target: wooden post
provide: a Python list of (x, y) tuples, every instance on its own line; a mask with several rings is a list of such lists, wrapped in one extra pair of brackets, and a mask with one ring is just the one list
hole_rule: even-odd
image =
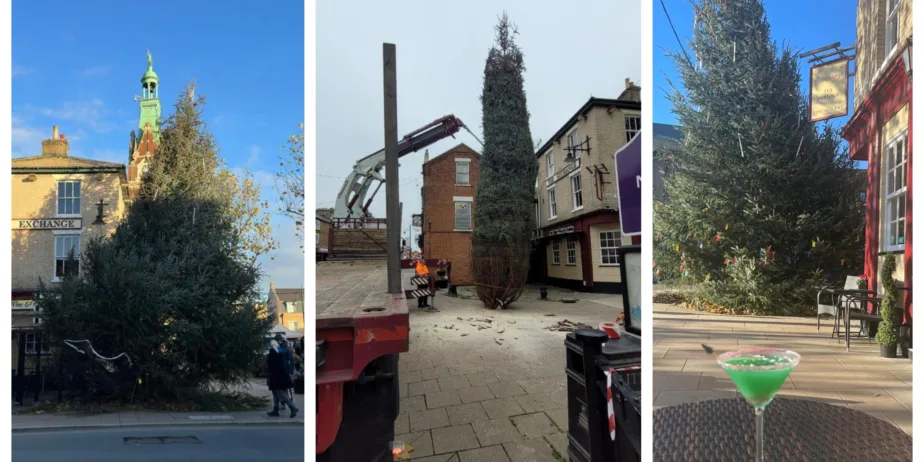
[(396, 64), (395, 44), (383, 43), (384, 116), (384, 128), (386, 163), (385, 167), (386, 179), (387, 265), (388, 274), (387, 278), (388, 290), (390, 294), (400, 294), (402, 290), (400, 275), (400, 222), (398, 155), (397, 111)]

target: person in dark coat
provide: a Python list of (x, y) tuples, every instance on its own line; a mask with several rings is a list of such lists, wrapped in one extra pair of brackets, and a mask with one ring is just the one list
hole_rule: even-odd
[(279, 403), (290, 408), (290, 418), (294, 418), (297, 414), (298, 410), (289, 397), (288, 390), (293, 387), (291, 377), (288, 372), (285, 358), (283, 353), (280, 353), (278, 343), (273, 339), (267, 358), (267, 384), (273, 395), (274, 408), (267, 414), (271, 416), (279, 416)]

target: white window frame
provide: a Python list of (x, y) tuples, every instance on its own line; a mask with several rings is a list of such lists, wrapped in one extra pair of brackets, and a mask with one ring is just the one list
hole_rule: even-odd
[(546, 154), (547, 160), (547, 178), (551, 178), (555, 172), (554, 154), (551, 150)]
[[(82, 194), (83, 190), (81, 180), (59, 180), (56, 184), (56, 188), (55, 217), (68, 218), (82, 217)], [(62, 201), (71, 201), (71, 205), (76, 207), (76, 213), (61, 213), (61, 207)], [(72, 188), (72, 193), (70, 196), (66, 195), (66, 185), (68, 184), (77, 185), (80, 190), (79, 194), (75, 196)], [(61, 189), (63, 185), (65, 188), (65, 194), (62, 198)]]
[[(455, 182), (456, 186), (471, 186), (471, 172), (470, 168), (471, 164), (471, 159), (465, 158), (455, 158), (456, 173), (456, 177)], [(465, 165), (465, 182), (460, 181), (459, 175), (464, 172), (460, 172), (460, 166)]]
[(293, 331), (298, 331), (298, 322), (296, 321), (289, 321), (288, 324), (288, 328)]
[[(885, 149), (886, 159), (884, 184), (885, 194), (885, 226), (883, 243), (886, 251), (902, 251), (906, 248), (904, 242), (907, 238), (907, 178), (908, 156), (908, 132), (907, 127), (888, 142)], [(899, 225), (902, 229), (903, 242), (894, 244), (890, 242), (893, 234), (897, 234)], [(893, 204), (897, 205), (904, 203), (906, 209), (900, 218), (895, 216), (893, 209)], [(900, 163), (894, 164), (895, 155), (894, 149), (902, 148)], [(896, 188), (897, 183), (902, 186)], [(894, 230), (892, 225), (897, 226)]]
[(625, 115), (626, 142), (628, 142), (640, 131), (641, 125), (641, 115), (630, 114), (632, 115)]
[[(455, 232), (472, 232), (474, 223), (473, 202), (473, 197), (467, 196), (453, 196), (453, 228)], [(467, 229), (459, 228), (457, 226), (456, 212), (458, 203), (468, 203), (469, 207), (469, 218), (471, 226)]]
[(317, 219), (316, 220), (316, 230), (320, 230), (321, 228), (321, 220)]
[[(572, 212), (580, 211), (584, 208), (582, 191), (583, 191), (581, 174), (581, 170), (578, 169), (570, 175), (569, 182), (571, 186)], [(578, 189), (575, 188), (575, 178), (577, 182)]]
[[(601, 231), (598, 233), (601, 256), (601, 266), (619, 266), (617, 249), (621, 246), (621, 232), (617, 230), (610, 230), (606, 231)], [(615, 242), (616, 246), (606, 246), (604, 245), (607, 241), (611, 241)]]
[(552, 251), (552, 265), (557, 266), (561, 265), (560, 252), (560, 240), (556, 240), (551, 241)]
[(575, 158), (579, 157), (579, 153), (574, 149), (580, 145), (577, 136), (577, 128), (573, 129), (567, 136), (568, 144), (568, 149), (567, 153), (572, 154)]
[(53, 231), (53, 259), (52, 278), (52, 282), (60, 282), (61, 280), (57, 274), (57, 267), (59, 259), (58, 254), (58, 238), (77, 237), (77, 248), (75, 254), (75, 258), (77, 259), (78, 269), (78, 277), (80, 274), (80, 258), (82, 242), (82, 237), (80, 232), (66, 231), (68, 232), (57, 231)]
[(571, 266), (576, 266), (576, 239), (572, 238), (568, 238), (566, 242), (566, 265)]
[(555, 193), (554, 184), (553, 187), (549, 188), (547, 192), (549, 203), (550, 220), (557, 219), (557, 205)]
[(316, 245), (319, 244), (319, 240), (320, 236), (317, 232), (316, 234)]
[[(35, 332), (26, 332), (22, 334), (25, 335), (25, 354), (30, 355), (36, 355), (36, 346), (37, 340)], [(49, 342), (43, 340), (41, 347), (41, 354), (43, 355), (50, 354)], [(32, 324), (36, 324), (34, 319)]]
[(886, 9), (884, 38), (885, 42), (884, 55), (884, 60), (888, 59), (893, 49), (898, 45), (900, 21), (900, 8), (901, 0), (886, 0), (885, 5)]

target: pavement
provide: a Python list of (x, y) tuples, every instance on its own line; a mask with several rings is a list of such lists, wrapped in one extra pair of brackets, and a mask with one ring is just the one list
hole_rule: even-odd
[(107, 429), (43, 432), (15, 434), (12, 439), (12, 460), (19, 462), (136, 462), (213, 461), (231, 462), (270, 461), (305, 461), (304, 430), (300, 427), (264, 426), (260, 427), (194, 426), (173, 426), (168, 428), (134, 429)]
[(787, 348), (800, 353), (801, 360), (781, 389), (778, 396), (815, 400), (864, 412), (891, 423), (912, 436), (912, 361), (908, 359), (888, 359), (880, 357), (878, 344), (855, 338), (851, 340), (851, 351), (847, 353), (844, 341), (831, 338), (833, 319), (822, 320), (820, 332), (814, 317), (766, 317), (718, 315), (688, 310), (676, 305), (655, 303), (653, 309), (653, 405), (654, 409), (700, 400), (734, 398), (738, 395), (737, 389), (714, 359), (709, 357), (701, 350), (700, 344), (707, 343), (719, 353), (747, 347)]
[[(137, 411), (90, 414), (69, 412), (34, 414), (12, 414), (12, 432), (17, 433), (56, 430), (79, 430), (125, 428), (178, 426), (197, 426), (207, 425), (240, 426), (278, 425), (303, 427), (305, 419), (304, 395), (295, 394), (295, 405), (301, 410), (295, 419), (290, 419), (287, 412), (280, 412), (282, 417), (270, 417), (265, 414), (269, 409), (261, 410), (219, 413), (215, 412), (151, 412)], [(255, 378), (247, 383), (235, 389), (258, 396), (271, 397), (271, 393), (266, 389), (265, 379)]]
[(417, 309), (414, 301), (409, 301), (411, 332), (409, 352), (401, 355), (399, 365), (400, 413), (395, 423), (395, 439), (412, 445), (411, 459), (429, 462), (507, 461), (541, 462), (567, 460), (567, 400), (564, 339), (566, 332), (549, 331), (547, 327), (565, 319), (594, 326), (603, 320), (614, 321), (622, 302), (620, 295), (577, 294), (578, 303), (566, 304), (559, 300), (576, 294), (549, 288), (549, 301), (539, 300), (538, 288), (533, 287), (507, 310), (488, 310), (477, 300), (437, 295), (434, 305), (441, 311), (434, 313)]

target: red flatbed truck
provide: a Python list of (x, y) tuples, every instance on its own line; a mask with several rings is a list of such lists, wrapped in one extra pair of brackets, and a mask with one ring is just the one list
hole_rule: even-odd
[(317, 362), (316, 451), (319, 461), (378, 461), (391, 456), (389, 443), (394, 439), (394, 421), (399, 412), (398, 355), (409, 350), (409, 320), (406, 294), (388, 294), (386, 261), (323, 262), (317, 268), (316, 348)]

